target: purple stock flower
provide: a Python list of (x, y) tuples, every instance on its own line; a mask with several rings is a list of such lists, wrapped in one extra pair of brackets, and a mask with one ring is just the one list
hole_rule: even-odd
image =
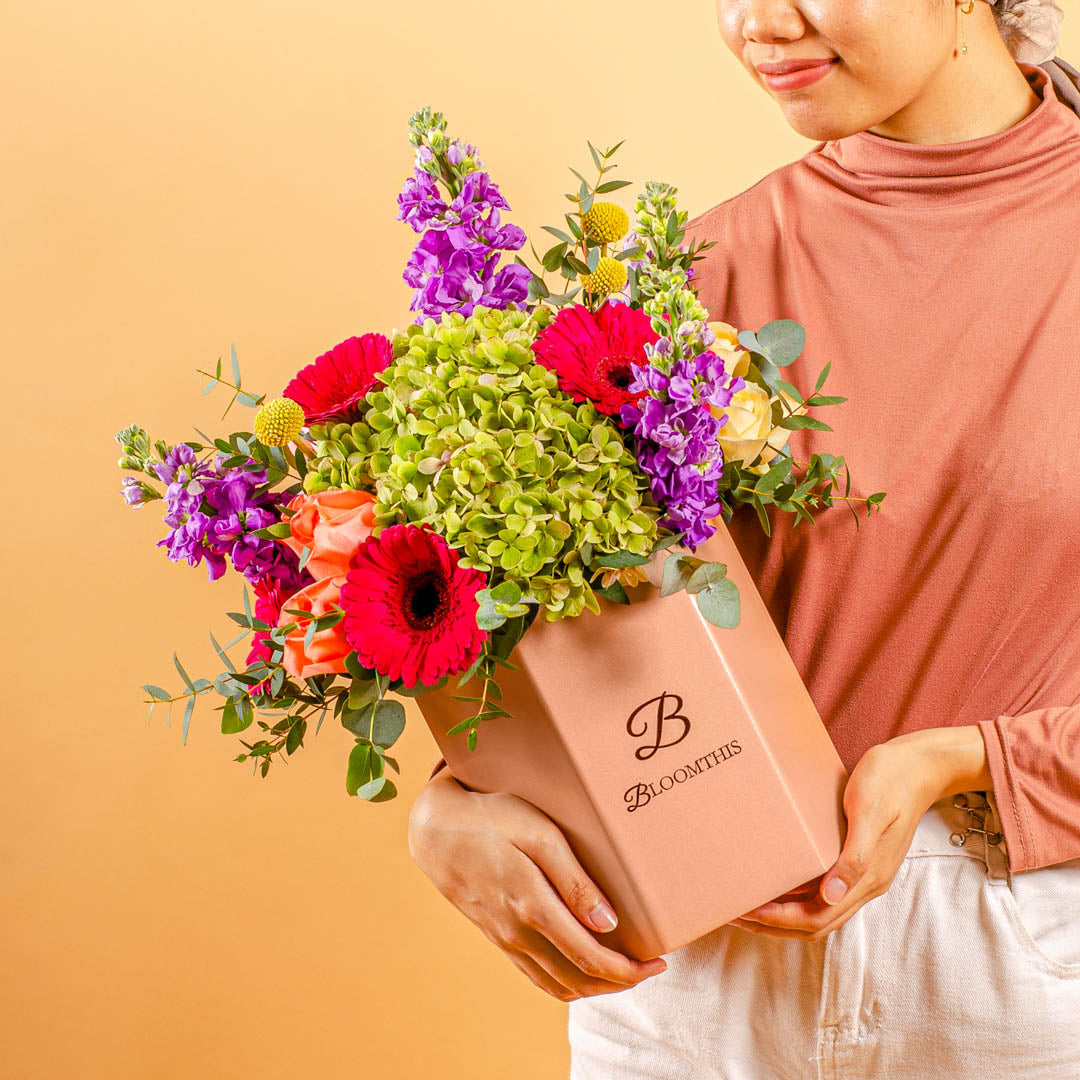
[(213, 474), (213, 470), (204, 462), (197, 460), (193, 449), (184, 442), (171, 449), (166, 455), (164, 461), (153, 466), (154, 471), (160, 480), (168, 485), (164, 497), (167, 509), (163, 519), (173, 528), (180, 526), (188, 515), (198, 510), (204, 494), (204, 484)]
[(298, 559), (286, 545), (252, 534), (281, 520), (275, 494), (261, 489), (267, 479), (266, 470), (248, 470), (241, 467), (223, 469), (224, 455), (218, 454), (213, 466), (204, 461), (197, 461), (190, 447), (180, 444), (170, 451), (162, 464), (154, 466), (159, 478), (170, 484), (165, 496), (167, 511), (163, 518), (172, 530), (157, 546), (166, 546), (168, 557), (174, 561), (187, 560), (192, 567), (206, 559), (210, 580), (215, 580), (223, 574), (229, 561), (252, 585), (268, 576), (295, 577)]
[(410, 258), (403, 275), (405, 281), (416, 289), (411, 309), (421, 311), (417, 321), (449, 311), (460, 311), (466, 316), (471, 315), (477, 303), (494, 308), (504, 308), (510, 303), (526, 299), (532, 274), (527, 268), (516, 263), (507, 265), (496, 271), (499, 254), (475, 242), (459, 247), (452, 230), (430, 229), (423, 237)]
[[(399, 199), (400, 217), (423, 235), (406, 266), (402, 277), (415, 290), (410, 310), (419, 311), (418, 321), (454, 310), (470, 316), (477, 304), (500, 309), (526, 299), (532, 274), (527, 268), (516, 263), (498, 267), (501, 252), (518, 250), (526, 243), (526, 234), (518, 225), (502, 224), (500, 211), (509, 209), (509, 205), (486, 171), (471, 172), (463, 179), (460, 194), (448, 205), (442, 198), (434, 178), (419, 169), (407, 180)], [(458, 155), (474, 151), (473, 147), (458, 148)]]
[(432, 222), (440, 220), (447, 210), (447, 205), (442, 199), (436, 182), (427, 172), (417, 169), (412, 177), (406, 179), (402, 192), (397, 196), (400, 209), (397, 219), (405, 221), (418, 233), (427, 229)]
[(130, 507), (135, 507), (142, 506), (145, 501), (145, 492), (142, 483), (134, 477), (130, 476), (125, 476), (122, 480), (122, 486), (120, 493), (124, 498), (126, 504)]
[(208, 543), (207, 533), (210, 520), (206, 514), (197, 511), (187, 516), (186, 520), (174, 527), (167, 537), (157, 542), (157, 546), (166, 546), (169, 559), (173, 561), (186, 560), (191, 566), (197, 566), (204, 558), (207, 564), (210, 580), (216, 580), (226, 571), (226, 558)]
[(710, 406), (725, 407), (746, 381), (741, 377), (729, 379), (722, 358), (708, 351), (696, 357), (674, 361), (668, 373), (650, 364), (638, 368), (629, 390), (647, 392), (637, 403), (625, 404), (621, 411), (621, 419), (638, 437), (637, 454), (640, 465), (650, 479), (652, 496), (667, 512), (663, 525), (684, 533), (684, 542), (694, 548), (716, 531), (711, 522), (721, 511), (718, 486), (725, 464), (717, 436), (722, 422), (710, 411)]

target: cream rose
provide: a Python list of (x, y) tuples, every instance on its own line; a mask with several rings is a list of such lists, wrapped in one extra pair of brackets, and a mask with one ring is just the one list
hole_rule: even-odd
[[(727, 417), (717, 436), (726, 461), (737, 461), (752, 471), (763, 473), (768, 470), (768, 460), (783, 449), (790, 435), (790, 429), (772, 426), (771, 416), (773, 403), (778, 399), (776, 394), (771, 397), (761, 386), (748, 381), (742, 390), (735, 392), (727, 408), (711, 407), (711, 411), (719, 418)], [(746, 375), (749, 370), (749, 352), (739, 349), (736, 329), (728, 324), (716, 321), (708, 323), (718, 336), (711, 350), (724, 357), (727, 369), (733, 377)], [(787, 392), (780, 391), (789, 411), (797, 404)], [(766, 448), (766, 443), (770, 449), (761, 464), (755, 467), (751, 464)], [(800, 414), (806, 413), (806, 405), (799, 405), (794, 411)]]
[(711, 347), (711, 351), (722, 357), (725, 362), (725, 369), (731, 377), (745, 376), (749, 369), (749, 353), (739, 348), (736, 328), (724, 322), (718, 321), (709, 321), (708, 326), (717, 334), (717, 339)]

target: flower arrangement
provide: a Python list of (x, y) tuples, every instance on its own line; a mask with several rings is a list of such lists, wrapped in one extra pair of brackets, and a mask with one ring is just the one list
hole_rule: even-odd
[[(223, 646), (209, 636), (225, 669), (212, 679), (191, 677), (173, 653), (183, 689), (178, 695), (146, 683), (150, 707), (184, 701), (184, 739), (197, 697), (217, 693), (222, 732), (261, 731), (237, 756), (266, 776), (272, 761), (300, 749), (314, 717), (317, 731), (330, 709), (356, 739), (347, 767), (347, 792), (378, 802), (394, 796), (392, 748), (406, 721), (400, 698), (467, 684), (481, 687), (470, 716), (458, 726), (474, 750), (480, 723), (503, 716), (497, 674), (538, 615), (553, 621), (628, 603), (650, 560), (668, 547), (661, 593), (687, 589), (708, 621), (731, 629), (739, 623), (739, 597), (723, 566), (692, 554), (742, 503), (752, 504), (768, 533), (768, 504), (807, 520), (837, 500), (877, 507), (884, 493), (857, 499), (835, 493), (844, 459), (820, 453), (798, 464), (786, 444), (791, 429), (829, 427), (806, 410), (846, 400), (821, 394), (828, 364), (807, 398), (780, 376), (804, 349), (803, 328), (786, 319), (751, 332), (710, 321), (693, 288), (694, 266), (710, 244), (684, 244), (686, 217), (670, 184), (648, 183), (633, 214), (603, 197), (629, 184), (609, 177), (619, 147), (589, 150), (598, 175), (592, 183), (579, 173), (562, 226), (544, 228), (557, 242), (531, 264), (519, 254), (529, 241), (521, 228), (501, 221), (509, 206), (472, 145), (448, 137), (444, 117), (426, 108), (409, 119), (415, 167), (398, 197), (399, 215), (420, 237), (404, 271), (416, 319), (404, 330), (348, 338), (301, 369), (276, 399), (244, 390), (234, 348), (230, 383), (219, 360), (203, 392), (225, 385), (236, 402), (256, 410), (250, 430), (167, 445), (134, 425), (117, 434), (125, 500), (133, 508), (163, 500), (167, 557), (206, 567), (212, 581), (232, 567), (244, 577), (243, 611), (228, 613), (243, 633)], [(250, 635), (242, 671), (228, 652)]]

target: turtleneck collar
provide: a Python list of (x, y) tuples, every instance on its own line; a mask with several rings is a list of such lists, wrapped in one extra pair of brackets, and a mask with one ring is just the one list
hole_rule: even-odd
[(891, 139), (866, 131), (821, 143), (807, 155), (808, 162), (829, 174), (831, 180), (857, 196), (872, 202), (895, 204), (924, 200), (928, 195), (958, 202), (980, 201), (995, 196), (1000, 189), (1014, 186), (1021, 177), (1026, 185), (1059, 169), (1065, 144), (1071, 144), (1069, 158), (1080, 157), (1080, 117), (1059, 100), (1047, 72), (1041, 67), (1021, 62), (1017, 64), (1041, 101), (1035, 109), (1009, 129), (983, 137), (951, 143), (921, 144)]

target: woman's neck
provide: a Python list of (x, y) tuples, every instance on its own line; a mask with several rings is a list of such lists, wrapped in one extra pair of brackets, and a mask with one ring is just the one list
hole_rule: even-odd
[(968, 52), (950, 57), (914, 100), (884, 121), (868, 129), (871, 133), (901, 141), (924, 144), (940, 144), (970, 140), (1004, 131), (1016, 124), (1036, 108), (1040, 101), (1004, 44), (988, 4), (976, 3), (973, 13), (966, 15)]

